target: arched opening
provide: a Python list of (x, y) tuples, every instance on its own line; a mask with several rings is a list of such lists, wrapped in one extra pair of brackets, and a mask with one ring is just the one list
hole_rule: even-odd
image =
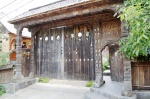
[(124, 77), (123, 66), (123, 61), (122, 57), (120, 53), (118, 53), (119, 47), (119, 45), (114, 43), (113, 43), (106, 45), (102, 50), (102, 61), (103, 71), (103, 75), (107, 77), (104, 77), (104, 81), (106, 79), (111, 79), (111, 81), (122, 82), (123, 82)]

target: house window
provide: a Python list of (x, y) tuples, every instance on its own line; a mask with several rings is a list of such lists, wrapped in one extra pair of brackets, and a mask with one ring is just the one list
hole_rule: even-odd
[(2, 41), (0, 39), (0, 52), (2, 52)]
[(27, 48), (26, 43), (27, 42), (23, 42), (22, 47), (23, 48)]

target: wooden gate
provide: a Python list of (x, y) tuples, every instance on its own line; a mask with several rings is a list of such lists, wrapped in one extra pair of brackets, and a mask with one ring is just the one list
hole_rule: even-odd
[(86, 24), (81, 24), (83, 25), (80, 25), (68, 28), (65, 29), (64, 42), (64, 59), (65, 59), (64, 63), (65, 69), (64, 68), (65, 73), (65, 77), (68, 79), (75, 79), (86, 80), (90, 80), (94, 78), (94, 69), (93, 46), (93, 38), (92, 29), (90, 25)]
[(36, 62), (36, 73), (38, 77), (60, 78), (61, 74), (61, 60), (62, 56), (61, 58), (62, 53), (61, 49), (62, 45), (61, 43), (62, 37), (62, 29), (58, 28), (55, 29), (43, 30), (42, 30), (36, 34), (35, 39), (36, 43), (35, 41), (35, 59), (37, 59)]
[(150, 62), (132, 62), (132, 81), (133, 89), (136, 90), (150, 90)]

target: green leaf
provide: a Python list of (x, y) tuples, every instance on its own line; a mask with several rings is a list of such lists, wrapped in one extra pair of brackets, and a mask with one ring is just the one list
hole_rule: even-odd
[(145, 35), (143, 33), (143, 37), (146, 39), (150, 39)]

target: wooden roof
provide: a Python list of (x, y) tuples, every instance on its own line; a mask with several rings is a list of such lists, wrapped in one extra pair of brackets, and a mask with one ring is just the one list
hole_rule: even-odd
[(46, 5), (32, 9), (27, 12), (24, 13), (16, 17), (9, 21), (13, 21), (12, 22), (19, 19), (34, 15), (38, 14), (52, 10), (61, 8), (65, 7), (70, 6), (84, 2), (90, 1), (94, 1), (92, 0), (62, 0)]
[[(10, 23), (15, 24), (22, 23), (26, 23), (26, 25), (30, 23), (30, 26), (32, 21), (34, 21), (36, 22), (33, 22), (37, 24), (42, 23), (46, 21), (42, 21), (46, 19), (43, 19), (47, 17), (47, 20), (51, 21), (58, 20), (65, 18), (67, 18), (79, 15), (80, 14), (88, 14), (91, 10), (92, 14), (94, 11), (92, 13), (92, 10), (98, 11), (96, 10), (99, 10), (94, 8), (99, 7), (100, 7), (104, 5), (111, 4), (121, 3), (124, 1), (122, 0), (62, 0), (55, 2), (47, 5), (32, 9), (27, 12), (24, 13), (20, 15), (9, 21)], [(38, 23), (37, 21), (34, 20), (37, 19), (38, 19)], [(69, 14), (67, 16), (67, 13), (71, 13)], [(79, 11), (84, 10), (81, 12)], [(27, 20), (28, 22), (28, 23), (26, 22)], [(89, 10), (86, 10), (87, 9)]]

